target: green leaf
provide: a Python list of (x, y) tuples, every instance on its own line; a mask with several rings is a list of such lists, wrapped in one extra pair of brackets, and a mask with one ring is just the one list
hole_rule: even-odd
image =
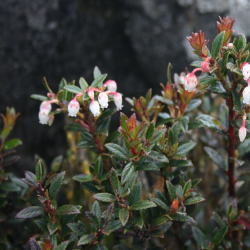
[(81, 174), (74, 176), (72, 179), (79, 182), (89, 182), (93, 180), (93, 176), (85, 174)]
[(176, 214), (171, 214), (170, 216), (172, 220), (177, 221), (188, 222), (195, 223), (194, 219), (191, 217), (183, 213), (174, 213)]
[(201, 68), (201, 65), (202, 61), (194, 61), (189, 65), (197, 68)]
[(186, 200), (185, 199), (184, 205), (190, 205), (199, 203), (205, 201), (205, 199), (201, 197), (192, 197), (194, 198), (190, 198)]
[(81, 90), (79, 87), (71, 85), (68, 85), (64, 87), (64, 89), (72, 93), (73, 93), (77, 94), (82, 92), (82, 88)]
[(20, 145), (22, 145), (22, 141), (18, 139), (11, 139), (9, 140), (4, 143), (4, 148), (3, 146), (4, 151), (13, 149), (14, 148)]
[(222, 94), (226, 93), (226, 89), (224, 87), (221, 82), (217, 81), (219, 82), (213, 83), (212, 82), (209, 86), (208, 90), (214, 93), (221, 94)]
[(48, 97), (46, 96), (41, 95), (37, 94), (34, 94), (30, 96), (31, 98), (42, 101), (47, 101), (48, 99)]
[(172, 101), (162, 96), (157, 95), (156, 94), (154, 98), (159, 101), (163, 103), (164, 104), (172, 106), (174, 105)]
[(86, 245), (95, 241), (96, 239), (93, 234), (87, 234), (89, 235), (85, 235), (80, 238), (78, 242), (78, 246), (82, 245)]
[(9, 182), (5, 182), (0, 185), (0, 190), (2, 190), (8, 192), (17, 192), (21, 191), (21, 188), (17, 185), (14, 183)]
[(170, 210), (168, 206), (167, 207), (166, 203), (165, 203), (161, 200), (162, 199), (154, 198), (151, 200), (157, 205), (163, 209), (167, 211), (169, 211)]
[(226, 66), (226, 68), (232, 72), (237, 74), (238, 75), (242, 76), (242, 73), (240, 69), (234, 64), (230, 62), (228, 62)]
[(88, 84), (84, 78), (82, 76), (79, 80), (79, 84), (81, 88), (81, 89), (83, 92), (86, 88), (87, 90)]
[(128, 159), (126, 151), (120, 146), (116, 144), (112, 143), (109, 143), (104, 146), (109, 150), (109, 151), (123, 160), (128, 161)]
[(169, 161), (167, 157), (159, 152), (155, 151), (151, 151), (150, 154), (147, 155), (148, 158), (155, 161), (163, 163), (168, 163)]
[(92, 82), (91, 86), (94, 87), (101, 87), (103, 83), (103, 82), (107, 76), (107, 74), (102, 74), (104, 75), (100, 75)]
[(179, 126), (178, 122), (175, 122), (169, 131), (169, 134), (168, 141), (170, 145), (174, 145), (174, 144), (178, 143), (179, 130)]
[(101, 156), (99, 156), (96, 161), (94, 166), (95, 174), (97, 174), (99, 179), (101, 178), (103, 174), (103, 170), (104, 166), (103, 161)]
[(171, 182), (167, 180), (166, 183), (168, 191), (169, 194), (172, 200), (176, 199), (176, 195), (175, 188)]
[(38, 181), (36, 175), (31, 172), (27, 171), (25, 171), (25, 179), (22, 179), (22, 181), (23, 181), (29, 185), (34, 187), (38, 187)]
[(56, 214), (59, 215), (67, 215), (76, 214), (80, 214), (80, 210), (76, 207), (78, 206), (70, 205), (64, 205), (56, 209)]
[(101, 216), (101, 209), (98, 202), (96, 200), (92, 206), (91, 212), (98, 218), (102, 217)]
[(130, 163), (128, 163), (125, 167), (122, 172), (121, 181), (121, 183), (122, 185), (126, 183), (134, 172), (135, 172), (134, 165), (131, 161)]
[(223, 227), (216, 231), (216, 232), (212, 240), (212, 242), (215, 247), (219, 245), (220, 243), (224, 238), (228, 230), (228, 227), (226, 226), (224, 227)]
[(167, 78), (168, 84), (172, 84), (171, 77), (171, 73), (172, 65), (173, 64), (169, 63), (167, 69)]
[(246, 46), (246, 38), (244, 34), (239, 34), (238, 37), (233, 40), (233, 44), (237, 51), (244, 50)]
[(120, 221), (121, 220), (117, 220), (109, 222), (103, 231), (103, 234), (107, 235), (107, 236), (111, 233), (117, 230), (122, 227), (122, 225)]
[(202, 114), (200, 115), (196, 118), (201, 124), (202, 124), (206, 127), (211, 128), (216, 130), (221, 131), (220, 126), (219, 128), (220, 124), (219, 121), (212, 117), (208, 115)]
[(139, 201), (131, 205), (130, 209), (133, 210), (141, 210), (153, 207), (156, 207), (156, 204), (154, 202), (147, 200), (141, 200), (143, 201)]
[(209, 147), (204, 147), (205, 152), (209, 155), (210, 159), (218, 166), (223, 169), (225, 169), (226, 165), (226, 163), (225, 159), (218, 153), (219, 152)]
[(47, 227), (48, 221), (45, 219), (39, 219), (34, 221), (35, 223), (42, 231), (47, 232), (48, 232), (48, 228)]
[(185, 143), (178, 147), (177, 152), (176, 150), (176, 154), (181, 155), (185, 155), (195, 147), (197, 143), (193, 142), (187, 142), (189, 143)]
[(123, 226), (125, 226), (129, 218), (129, 210), (128, 212), (127, 208), (121, 208), (119, 211), (119, 218)]
[(88, 231), (84, 224), (82, 222), (78, 221), (78, 223), (68, 223), (67, 226), (75, 233), (80, 237), (83, 236), (83, 235), (88, 233)]
[(59, 174), (59, 177), (52, 181), (51, 185), (50, 183), (49, 192), (49, 196), (51, 199), (55, 199), (55, 198), (57, 195), (60, 189), (63, 182), (64, 177), (65, 173), (66, 172), (63, 172)]
[(198, 246), (202, 248), (200, 249), (210, 249), (209, 244), (209, 243), (206, 239), (204, 234), (201, 231), (201, 230), (196, 227), (192, 227), (192, 232), (195, 240)]
[(236, 90), (232, 89), (234, 90), (231, 90), (232, 96), (233, 96), (234, 110), (237, 112), (241, 114), (243, 113), (241, 109), (241, 104), (240, 97)]
[(53, 172), (58, 172), (62, 163), (63, 157), (62, 155), (61, 155), (57, 157), (52, 161), (51, 166), (52, 173)]
[(66, 250), (67, 247), (69, 243), (69, 241), (65, 241), (63, 242), (57, 246), (55, 250)]
[(97, 77), (101, 76), (101, 72), (99, 68), (96, 66), (95, 67), (93, 73), (94, 79), (99, 78)]
[(129, 197), (129, 204), (131, 205), (139, 201), (141, 197), (142, 191), (142, 187), (141, 183), (137, 183), (131, 192), (130, 196)]
[(192, 187), (192, 182), (190, 178), (185, 184), (183, 188), (183, 189), (184, 197), (185, 195)]
[(51, 235), (57, 231), (60, 226), (60, 224), (59, 223), (55, 223), (49, 222), (47, 226), (50, 234)]
[(204, 85), (209, 85), (217, 82), (217, 79), (216, 78), (212, 76), (207, 74), (208, 73), (204, 73), (201, 77), (199, 81), (199, 84), (203, 86)]
[(120, 133), (117, 131), (115, 131), (112, 133), (106, 138), (105, 143), (105, 144), (110, 143), (115, 141), (120, 137)]
[(29, 242), (30, 248), (32, 250), (42, 250), (41, 246), (39, 244), (34, 238), (30, 238)]
[(203, 102), (199, 99), (192, 99), (188, 105), (187, 112), (193, 111), (195, 109)]
[(119, 181), (117, 173), (115, 169), (113, 167), (110, 172), (110, 179), (112, 187), (114, 191), (118, 189), (119, 183)]
[(220, 32), (215, 38), (212, 45), (211, 51), (211, 55), (213, 59), (216, 59), (219, 55), (220, 51), (222, 47), (225, 33), (224, 31), (222, 32)]
[(146, 138), (147, 140), (152, 138), (154, 133), (155, 127), (155, 126), (154, 122), (151, 122), (147, 129), (146, 134)]
[(193, 166), (192, 162), (188, 160), (183, 160), (171, 159), (169, 163), (170, 166), (173, 167), (186, 167)]
[(95, 199), (99, 201), (111, 203), (111, 202), (115, 202), (116, 201), (116, 197), (114, 195), (107, 193), (100, 193), (96, 194), (92, 197)]
[(39, 160), (36, 165), (36, 176), (38, 180), (38, 181), (42, 181), (43, 175), (43, 169), (41, 161)]
[(33, 218), (43, 214), (44, 213), (44, 209), (42, 207), (36, 206), (33, 206), (26, 208), (20, 211), (15, 217), (15, 218), (22, 219)]
[(215, 212), (213, 212), (213, 216), (215, 220), (219, 226), (221, 228), (225, 227), (227, 225), (225, 221), (223, 221), (223, 219)]

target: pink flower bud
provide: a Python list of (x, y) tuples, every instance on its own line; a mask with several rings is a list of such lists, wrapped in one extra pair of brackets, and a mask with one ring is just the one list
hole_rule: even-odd
[(201, 67), (202, 73), (207, 72), (209, 69), (209, 63), (206, 61), (202, 61), (201, 63)]
[(71, 100), (68, 106), (68, 115), (74, 117), (76, 117), (78, 112), (79, 112), (80, 106), (79, 102), (75, 99), (74, 99), (72, 100)]
[(98, 100), (101, 106), (101, 108), (107, 108), (108, 106), (108, 99), (109, 101), (107, 93), (103, 92), (101, 92), (100, 94), (99, 92), (98, 99)]
[(91, 89), (89, 90), (88, 91), (88, 95), (91, 100), (94, 100), (94, 91), (95, 90)]
[(243, 103), (248, 104), (250, 104), (250, 87), (245, 87), (245, 90), (244, 88), (242, 95), (243, 93)]
[(240, 70), (241, 69), (243, 76), (244, 80), (248, 80), (250, 76), (250, 64), (246, 62), (244, 63), (240, 66)]
[(246, 137), (246, 132), (247, 132), (245, 127), (242, 126), (239, 130), (239, 138), (242, 143), (245, 139)]
[(197, 85), (198, 83), (197, 77), (196, 77), (194, 73), (190, 73), (185, 76), (184, 86), (185, 90), (189, 92), (193, 92), (193, 91)]
[(114, 101), (117, 108), (117, 110), (121, 110), (123, 106), (122, 103), (122, 95), (120, 93), (116, 93), (114, 96)]
[(46, 108), (42, 108), (39, 113), (39, 122), (42, 124), (48, 124), (49, 118), (49, 113), (50, 111)]
[(108, 90), (112, 92), (116, 92), (117, 90), (117, 83), (116, 82), (112, 80), (107, 80), (109, 81), (105, 82), (104, 86), (107, 86)]
[(90, 108), (91, 113), (95, 116), (99, 116), (100, 112), (100, 106), (98, 102), (96, 101), (92, 101), (90, 104), (89, 108)]
[(40, 110), (44, 108), (48, 110), (50, 111), (48, 112), (50, 112), (52, 108), (51, 104), (48, 104), (47, 106), (47, 101), (43, 101), (40, 106)]
[(228, 43), (227, 46), (228, 48), (232, 49), (234, 47), (233, 43)]

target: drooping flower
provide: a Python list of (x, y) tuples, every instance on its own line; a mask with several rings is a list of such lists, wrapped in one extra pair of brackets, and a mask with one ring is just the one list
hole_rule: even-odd
[(49, 118), (49, 113), (50, 111), (46, 108), (41, 108), (40, 113), (39, 111), (39, 116), (38, 116), (39, 118), (39, 122), (42, 124), (48, 124)]
[(117, 110), (121, 110), (123, 106), (122, 103), (122, 95), (119, 93), (115, 93), (114, 97), (114, 101), (117, 108)]
[(76, 117), (78, 112), (79, 112), (80, 106), (79, 102), (75, 99), (74, 99), (72, 100), (71, 100), (68, 106), (68, 115), (74, 117)]
[(193, 92), (193, 91), (197, 85), (198, 83), (198, 82), (197, 78), (193, 72), (188, 74), (185, 77), (184, 82), (184, 86), (185, 90), (189, 92)]
[(239, 130), (239, 138), (242, 143), (244, 140), (245, 140), (247, 131), (246, 130), (245, 125), (246, 119), (246, 115), (244, 115), (243, 118), (242, 122), (242, 126)]
[(98, 102), (98, 101), (93, 100), (93, 102), (92, 100), (89, 107), (91, 112), (94, 116), (99, 116), (100, 112), (100, 106)]
[(248, 104), (250, 104), (250, 87), (248, 86), (249, 87), (245, 87), (245, 89), (244, 89), (242, 94), (243, 96), (243, 103)]
[(89, 98), (92, 100), (94, 100), (94, 90), (93, 89), (89, 89), (87, 93), (88, 93)]
[(109, 91), (114, 92), (118, 91), (117, 90), (117, 83), (113, 80), (108, 80), (108, 81), (104, 83), (104, 87), (105, 85), (107, 87)]
[(244, 80), (245, 80), (249, 79), (250, 75), (250, 64), (246, 62), (244, 63), (240, 66), (240, 70), (241, 69), (243, 76)]
[(98, 97), (98, 101), (101, 106), (101, 108), (107, 108), (108, 106), (108, 99), (109, 101), (107, 93), (103, 92), (102, 92), (100, 93), (99, 93)]
[(52, 107), (52, 105), (51, 104), (47, 104), (47, 101), (43, 101), (40, 106), (40, 110), (43, 108), (47, 108), (45, 109), (49, 110), (49, 113), (51, 111)]

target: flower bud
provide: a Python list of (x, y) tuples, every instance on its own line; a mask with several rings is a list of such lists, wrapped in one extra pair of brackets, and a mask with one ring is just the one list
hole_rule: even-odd
[(190, 73), (185, 76), (184, 86), (185, 90), (189, 92), (193, 92), (193, 91), (197, 85), (198, 83), (197, 77), (196, 77), (194, 73)]
[(227, 46), (228, 48), (232, 49), (234, 47), (233, 43), (228, 43)]
[(244, 88), (242, 95), (243, 93), (243, 103), (248, 104), (250, 104), (250, 87), (245, 87), (245, 90)]
[(121, 110), (123, 106), (122, 103), (122, 95), (120, 93), (116, 93), (114, 96), (114, 101), (117, 108), (117, 110)]
[(46, 108), (42, 108), (39, 113), (39, 122), (42, 124), (48, 124), (49, 119), (49, 115), (48, 115), (50, 111)]
[(40, 106), (40, 110), (44, 108), (48, 110), (50, 111), (48, 112), (50, 112), (52, 108), (51, 104), (48, 104), (47, 106), (47, 101), (43, 101)]
[(112, 92), (116, 92), (117, 90), (117, 83), (116, 82), (112, 80), (108, 80), (104, 85), (105, 86), (107, 86), (108, 90)]
[(88, 90), (88, 95), (91, 100), (95, 99), (94, 98), (94, 91), (95, 90), (92, 89)]
[(101, 106), (101, 108), (107, 108), (108, 106), (108, 99), (109, 101), (107, 93), (103, 92), (101, 92), (100, 94), (99, 92), (98, 99), (98, 100)]
[(242, 126), (239, 130), (239, 138), (242, 143), (245, 139), (246, 137), (246, 132), (247, 132), (245, 127)]
[(202, 73), (208, 72), (209, 68), (209, 63), (206, 61), (202, 61), (201, 63), (201, 67)]
[(89, 109), (90, 107), (90, 110), (94, 116), (99, 116), (100, 112), (100, 106), (98, 102), (96, 101), (92, 101), (90, 104)]
[(240, 66), (240, 70), (241, 69), (243, 76), (244, 80), (245, 80), (249, 79), (250, 75), (250, 64), (246, 62), (244, 63)]
[(68, 106), (68, 115), (74, 117), (76, 117), (78, 112), (79, 112), (80, 106), (79, 102), (75, 99), (74, 99), (72, 100), (71, 100)]

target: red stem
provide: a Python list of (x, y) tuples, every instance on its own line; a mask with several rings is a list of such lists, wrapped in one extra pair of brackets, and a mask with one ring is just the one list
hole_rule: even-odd
[[(235, 111), (233, 109), (233, 102), (231, 98), (227, 99), (227, 105), (229, 109), (229, 121), (228, 140), (228, 157), (231, 158), (235, 158), (235, 129), (231, 124), (235, 115)], [(228, 171), (229, 192), (229, 194), (231, 197), (235, 197), (236, 196), (235, 187), (235, 180), (234, 175), (235, 167), (235, 163), (233, 160), (229, 160), (228, 163), (229, 168)]]

